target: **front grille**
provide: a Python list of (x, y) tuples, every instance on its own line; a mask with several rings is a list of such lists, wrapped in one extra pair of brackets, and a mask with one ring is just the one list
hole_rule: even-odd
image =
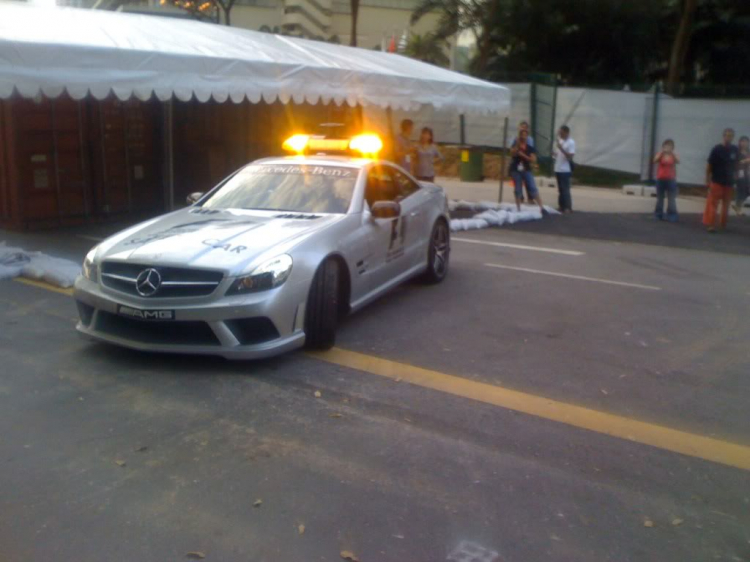
[(241, 345), (249, 345), (263, 343), (279, 338), (280, 334), (271, 320), (266, 317), (258, 317), (254, 318), (236, 319), (224, 321)]
[(96, 330), (111, 335), (138, 342), (152, 344), (193, 345), (200, 345), (219, 346), (220, 342), (208, 324), (200, 321), (145, 321), (121, 316), (100, 310), (97, 315)]
[[(125, 262), (110, 262), (102, 263), (101, 270), (101, 279), (104, 286), (131, 295), (163, 298), (176, 297), (193, 297), (210, 295), (220, 283), (223, 277), (223, 273), (219, 271), (199, 269), (144, 265)], [(148, 269), (154, 269), (160, 274), (161, 284), (153, 294), (143, 295), (136, 290), (136, 280), (141, 273)]]

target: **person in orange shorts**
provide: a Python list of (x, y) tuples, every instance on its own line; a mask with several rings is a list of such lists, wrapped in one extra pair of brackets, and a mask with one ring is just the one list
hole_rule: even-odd
[(732, 142), (734, 138), (734, 129), (728, 128), (723, 131), (723, 143), (715, 145), (710, 154), (706, 170), (706, 179), (708, 191), (705, 209), (703, 217), (703, 223), (707, 228), (708, 232), (712, 233), (716, 232), (715, 224), (717, 211), (721, 205), (720, 225), (722, 229), (726, 227), (729, 207), (732, 200), (733, 190), (739, 158), (739, 150)]

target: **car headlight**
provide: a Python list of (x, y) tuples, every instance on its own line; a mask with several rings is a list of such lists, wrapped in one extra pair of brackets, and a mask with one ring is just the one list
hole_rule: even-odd
[(234, 281), (227, 292), (227, 295), (232, 295), (258, 292), (271, 289), (282, 285), (290, 275), (293, 263), (291, 256), (284, 254), (265, 262), (255, 269), (250, 275), (239, 277)]
[(97, 281), (98, 266), (95, 264), (94, 257), (97, 249), (96, 247), (89, 251), (84, 260), (82, 267), (82, 273), (85, 278), (93, 281)]

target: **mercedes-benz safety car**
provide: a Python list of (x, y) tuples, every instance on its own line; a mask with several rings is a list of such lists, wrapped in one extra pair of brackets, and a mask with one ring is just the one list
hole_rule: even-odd
[(339, 318), (362, 307), (408, 279), (419, 276), (429, 283), (440, 283), (448, 273), (450, 248), (449, 214), (445, 192), (433, 183), (419, 182), (405, 170), (376, 156), (383, 144), (375, 135), (363, 135), (343, 141), (296, 134), (283, 144), (296, 155), (257, 160), (241, 168), (205, 194), (194, 194), (189, 206), (126, 229), (100, 243), (87, 254), (73, 291), (80, 317), (77, 329), (90, 338), (139, 350), (214, 355), (240, 359), (261, 358), (304, 346), (325, 350), (333, 345)]

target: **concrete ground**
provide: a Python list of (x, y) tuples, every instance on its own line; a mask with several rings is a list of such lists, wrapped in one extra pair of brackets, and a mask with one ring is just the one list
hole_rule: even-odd
[[(654, 197), (623, 195), (620, 190), (574, 185), (572, 189), (573, 207), (576, 211), (603, 213), (653, 213), (656, 201)], [(436, 183), (442, 185), (451, 199), (474, 201), (499, 201), (500, 184), (498, 180), (486, 180), (482, 182), (463, 182), (456, 178), (441, 178), (436, 178)], [(679, 196), (678, 201), (678, 213), (702, 213), (706, 199), (692, 196)], [(557, 188), (542, 186), (539, 192), (545, 204), (557, 207)], [(502, 202), (515, 202), (511, 183), (506, 180), (503, 191)]]
[[(688, 211), (675, 226), (615, 208), (609, 212), (579, 212), (506, 228), (461, 233), (454, 236), (451, 273), (441, 286), (408, 283), (344, 322), (335, 351), (314, 356), (299, 351), (273, 360), (252, 363), (138, 353), (80, 340), (74, 330), (75, 308), (69, 296), (11, 280), (0, 282), (0, 555), (2, 562), (131, 560), (336, 561), (351, 554), (361, 561), (562, 562), (750, 561), (750, 241), (750, 219), (732, 219), (729, 232), (708, 236)], [(30, 234), (0, 232), (1, 240), (78, 259), (109, 227)]]

